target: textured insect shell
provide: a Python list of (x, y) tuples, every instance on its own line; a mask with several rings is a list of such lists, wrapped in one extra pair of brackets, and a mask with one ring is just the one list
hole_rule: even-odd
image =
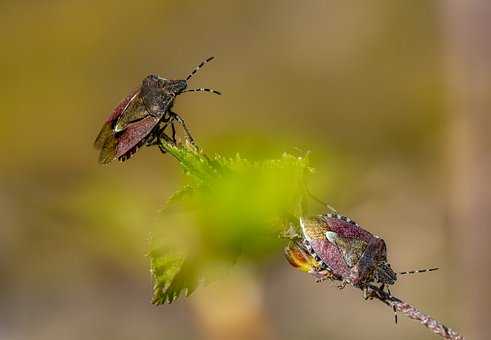
[[(149, 115), (141, 98), (141, 87), (131, 93), (116, 106), (104, 125), (95, 142), (96, 147), (101, 149), (99, 161), (102, 163), (108, 163), (114, 159), (127, 159), (145, 142), (145, 138), (157, 124), (160, 118)], [(120, 131), (115, 131), (114, 128), (117, 121)], [(125, 113), (128, 114), (128, 119), (123, 119)], [(134, 118), (137, 121), (131, 122)]]
[[(146, 142), (146, 138), (152, 131), (161, 119), (168, 120), (166, 114), (173, 103), (173, 96), (159, 89), (149, 89), (142, 98), (143, 87), (138, 97), (132, 99), (123, 111), (122, 115), (119, 118), (117, 124), (123, 130), (115, 136), (118, 141), (116, 153), (116, 158), (127, 158), (135, 152), (137, 148)], [(153, 110), (151, 113), (147, 110)]]
[[(382, 268), (381, 263), (386, 261), (387, 256), (385, 241), (378, 237), (374, 236), (369, 241), (357, 265), (352, 270), (350, 279), (353, 285), (357, 286), (361, 286), (372, 281), (374, 272)], [(394, 272), (394, 277), (389, 280), (385, 281), (385, 283), (393, 284), (396, 278)], [(388, 273), (393, 273), (390, 267), (386, 269)], [(393, 275), (389, 275), (389, 277)]]
[(129, 152), (136, 151), (136, 148), (144, 143), (146, 137), (158, 123), (159, 119), (158, 117), (150, 116), (146, 116), (146, 117), (136, 122), (128, 124), (125, 130), (117, 138), (118, 142), (117, 144), (115, 158), (119, 158), (125, 156)]
[(97, 137), (94, 144), (97, 149), (103, 149), (106, 144), (106, 150), (101, 151), (101, 157), (100, 161), (104, 163), (104, 159), (108, 157), (102, 157), (103, 153), (111, 154), (111, 150), (114, 154), (116, 142), (113, 131), (113, 124), (121, 115), (128, 106), (130, 102), (136, 98), (140, 92), (140, 88), (133, 91), (118, 104), (113, 110), (106, 120)]
[(106, 122), (112, 122), (118, 118), (124, 111), (128, 106), (131, 100), (134, 100), (140, 93), (140, 88), (137, 89), (133, 91), (118, 104), (113, 110), (111, 114), (107, 119)]
[[(341, 238), (347, 241), (348, 244), (355, 242), (367, 244), (373, 235), (360, 227), (353, 222), (349, 222), (340, 218), (322, 215), (309, 218), (302, 218), (300, 221), (303, 233), (305, 238), (309, 243), (316, 255), (329, 267), (333, 274), (341, 278), (350, 278), (351, 268), (346, 259), (346, 251), (354, 251), (351, 249), (343, 249), (338, 245), (328, 240), (325, 233), (329, 231), (336, 233)], [(365, 247), (352, 247), (359, 253), (354, 256), (360, 258)]]

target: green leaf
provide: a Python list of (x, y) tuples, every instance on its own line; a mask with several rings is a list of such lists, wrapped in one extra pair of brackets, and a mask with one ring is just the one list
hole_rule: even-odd
[(239, 256), (250, 263), (259, 265), (271, 256), (279, 253), (284, 241), (278, 237), (286, 222), (302, 214), (303, 201), (306, 194), (305, 187), (306, 178), (313, 170), (309, 165), (308, 155), (300, 157), (285, 153), (277, 159), (258, 161), (251, 161), (240, 156), (226, 157), (219, 155), (208, 156), (192, 145), (175, 145), (163, 142), (162, 147), (177, 160), (187, 178), (187, 183), (169, 199), (166, 206), (179, 204), (185, 211), (178, 214), (164, 209), (160, 229), (160, 238), (170, 240), (167, 244), (157, 245), (150, 255), (154, 285), (154, 304), (174, 302), (182, 294), (189, 295), (203, 279), (207, 279), (215, 273), (223, 272), (222, 268), (235, 262)]
[(153, 295), (152, 304), (172, 303), (183, 293), (187, 296), (193, 292), (196, 288), (198, 283), (196, 277), (190, 264), (183, 253), (178, 252), (169, 248), (162, 247), (154, 249), (149, 253), (150, 261), (150, 269), (153, 281)]

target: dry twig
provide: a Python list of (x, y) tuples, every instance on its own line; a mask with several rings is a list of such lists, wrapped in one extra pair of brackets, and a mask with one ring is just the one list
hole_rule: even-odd
[(464, 340), (464, 337), (437, 320), (419, 310), (415, 307), (403, 301), (380, 288), (372, 285), (369, 286), (370, 292), (370, 297), (378, 299), (387, 305), (393, 308), (398, 312), (405, 315), (410, 318), (416, 320), (437, 334), (446, 339), (457, 340)]

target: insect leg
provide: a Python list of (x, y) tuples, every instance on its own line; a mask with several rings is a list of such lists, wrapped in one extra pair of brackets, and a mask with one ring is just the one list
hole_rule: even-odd
[(156, 136), (150, 136), (146, 141), (145, 145), (147, 146), (151, 146), (157, 144), (156, 140), (157, 140)]
[(168, 124), (168, 122), (164, 123), (161, 122), (152, 132), (149, 137), (149, 138), (146, 143), (147, 146), (151, 146), (156, 145), (160, 143), (160, 138), (159, 140), (160, 135), (164, 133), (164, 131)]
[(159, 148), (162, 153), (167, 153), (167, 152), (162, 143), (162, 141), (164, 141), (172, 144), (176, 143), (173, 140), (162, 131), (162, 132), (157, 138), (158, 142), (157, 143)]
[[(393, 305), (392, 308), (393, 308), (394, 316), (394, 320), (397, 325), (398, 322), (398, 318), (397, 311), (395, 307), (395, 305)], [(390, 296), (392, 296), (390, 289), (387, 286), (387, 291)]]
[(341, 284), (337, 285), (337, 288), (340, 289), (344, 289), (349, 282), (349, 281), (345, 279), (345, 280), (342, 281)]
[(368, 291), (368, 287), (364, 287), (363, 290), (363, 297), (366, 301), (367, 300), (370, 298), (370, 295)]
[(170, 142), (174, 143), (174, 141), (171, 141), (169, 137), (165, 134), (165, 130), (169, 124), (168, 120), (165, 122), (160, 122), (158, 126), (153, 130), (149, 139), (146, 143), (147, 146), (150, 146), (157, 145), (162, 153), (166, 153), (167, 152), (162, 146), (162, 141)]
[(176, 142), (176, 131), (175, 126), (173, 120), (171, 123), (172, 135), (172, 139), (175, 144)]
[(172, 111), (169, 112), (173, 115), (172, 119), (176, 121), (180, 124), (181, 124), (187, 135), (191, 144), (196, 145), (196, 144), (193, 137), (192, 137), (191, 133), (184, 120), (180, 115)]

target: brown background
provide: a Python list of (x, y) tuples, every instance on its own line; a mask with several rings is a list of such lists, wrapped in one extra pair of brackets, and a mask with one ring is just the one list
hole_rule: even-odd
[(155, 72), (167, 77), (183, 77), (204, 57), (217, 57), (191, 84), (219, 88), (225, 96), (187, 95), (179, 98), (175, 107), (185, 118), (202, 145), (211, 152), (261, 159), (300, 149), (312, 151), (312, 164), (318, 170), (310, 182), (314, 192), (388, 242), (390, 262), (400, 270), (439, 265), (441, 271), (400, 279), (393, 291), (473, 339), (485, 339), (490, 333), (489, 187), (490, 183), (489, 93), (491, 76), (489, 31), (491, 19), (489, 1), (201, 1), (59, 1), (4, 1), (0, 2), (1, 72), (2, 77), (0, 139), (3, 152), (0, 161), (0, 339), (277, 339), (431, 339), (429, 331), (403, 318), (394, 326), (391, 311), (379, 304), (362, 300), (358, 291), (318, 283), (289, 267), (281, 254), (259, 270), (238, 266), (224, 279), (199, 290), (191, 298), (170, 306), (155, 307), (150, 304), (151, 286), (146, 257), (148, 230), (165, 200), (183, 181), (174, 161), (148, 148), (123, 165), (99, 166), (91, 144), (106, 115), (148, 73)]

